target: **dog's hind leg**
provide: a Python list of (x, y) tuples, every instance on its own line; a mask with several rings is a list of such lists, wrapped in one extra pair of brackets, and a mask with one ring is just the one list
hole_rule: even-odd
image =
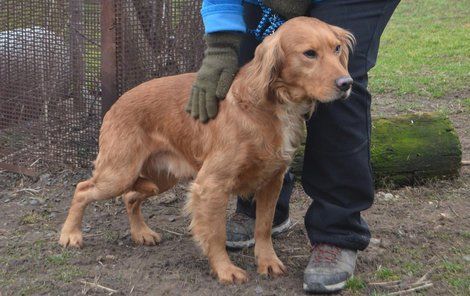
[(124, 200), (129, 219), (131, 236), (133, 241), (138, 244), (147, 245), (155, 245), (161, 241), (161, 235), (151, 230), (145, 222), (141, 212), (141, 203), (149, 197), (163, 192), (172, 187), (176, 183), (176, 179), (172, 176), (166, 176), (160, 175), (155, 181), (155, 183), (147, 179), (141, 178), (138, 179), (134, 186), (134, 190), (124, 195)]
[(88, 204), (94, 201), (108, 199), (122, 194), (126, 189), (132, 185), (133, 180), (118, 179), (112, 180), (106, 180), (106, 183), (101, 183), (94, 177), (78, 184), (75, 191), (71, 206), (69, 210), (67, 218), (62, 228), (59, 243), (63, 246), (81, 247), (83, 243), (81, 227), (84, 211)]
[(254, 252), (258, 267), (258, 273), (265, 275), (279, 276), (285, 273), (286, 269), (275, 253), (272, 242), (271, 236), (272, 226), (276, 204), (281, 188), (283, 181), (284, 170), (283, 172), (277, 174), (266, 184), (259, 189), (259, 191), (255, 193), (256, 206), (255, 237), (255, 248)]

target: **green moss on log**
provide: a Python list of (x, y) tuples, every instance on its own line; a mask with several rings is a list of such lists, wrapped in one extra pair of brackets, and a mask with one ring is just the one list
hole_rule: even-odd
[[(461, 164), (461, 146), (453, 125), (445, 115), (437, 113), (426, 113), (422, 114), (413, 114), (387, 118), (375, 118), (372, 124), (371, 157), (376, 186), (380, 187), (386, 185), (410, 185), (420, 183), (425, 180), (434, 179), (450, 178), (458, 175)], [(292, 166), (295, 173), (300, 176), (302, 167), (304, 148), (303, 144), (297, 154)]]

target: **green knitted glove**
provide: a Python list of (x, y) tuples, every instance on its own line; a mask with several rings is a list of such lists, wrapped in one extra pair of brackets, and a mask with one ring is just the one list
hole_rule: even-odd
[(224, 99), (227, 94), (235, 76), (239, 68), (238, 61), (239, 50), (242, 34), (234, 32), (218, 32), (205, 35), (204, 37), (207, 47), (201, 68), (198, 71), (196, 80), (193, 86), (190, 98), (186, 108), (186, 112), (190, 113), (192, 117), (197, 118), (202, 122), (206, 122), (216, 116), (218, 111), (218, 100)]
[(263, 0), (263, 2), (266, 6), (270, 8), (276, 13), (287, 20), (296, 17), (305, 15), (311, 3), (311, 0)]

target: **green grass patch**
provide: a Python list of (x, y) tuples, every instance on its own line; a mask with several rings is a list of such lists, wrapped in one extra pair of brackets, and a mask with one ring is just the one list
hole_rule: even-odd
[(468, 291), (470, 291), (470, 279), (468, 276), (468, 269), (465, 268), (463, 264), (457, 263), (455, 261), (445, 260), (440, 263), (440, 272), (435, 276), (439, 280), (444, 281), (449, 285), (449, 289), (453, 291), (452, 295), (468, 295)]
[(24, 225), (29, 225), (36, 224), (40, 222), (43, 222), (47, 219), (46, 218), (45, 216), (40, 214), (41, 213), (34, 212), (32, 212), (25, 215), (20, 219), (20, 223)]
[(470, 291), (470, 277), (466, 277), (464, 278), (456, 278), (448, 279), (448, 283), (453, 287), (460, 290), (465, 291)]
[(463, 106), (466, 111), (470, 112), (470, 98), (464, 98), (466, 99), (462, 99), (461, 102)]
[(346, 289), (348, 289), (352, 291), (359, 291), (365, 288), (366, 287), (366, 283), (361, 279), (357, 277), (353, 277), (349, 279), (346, 284)]
[(434, 98), (442, 97), (449, 93), (453, 93), (469, 89), (465, 78), (470, 76), (470, 44), (468, 36), (470, 21), (468, 14), (470, 7), (470, 1), (446, 0), (403, 0), (398, 7), (382, 37), (381, 44), (377, 66), (371, 71), (370, 87), (374, 93), (391, 93), (399, 95), (410, 94)]
[(53, 265), (57, 265), (58, 266), (67, 264), (71, 256), (70, 251), (69, 253), (66, 249), (64, 252), (57, 254), (50, 255), (46, 257), (47, 262)]
[(119, 231), (111, 230), (107, 230), (103, 231), (103, 236), (106, 241), (110, 243), (117, 242), (120, 236), (120, 235)]
[(420, 275), (422, 273), (423, 269), (423, 264), (419, 262), (415, 262), (411, 261), (410, 262), (406, 262), (403, 266), (403, 270), (409, 275), (414, 276)]
[(64, 266), (60, 266), (56, 271), (55, 269), (55, 279), (63, 282), (68, 283), (73, 281), (85, 275), (86, 273), (79, 268), (73, 265), (62, 265)]
[(448, 261), (444, 261), (442, 265), (443, 269), (447, 272), (453, 274), (459, 273), (463, 271), (464, 269), (464, 267), (460, 264)]
[(375, 273), (375, 277), (378, 279), (386, 281), (390, 281), (397, 280), (400, 278), (394, 271), (386, 267), (384, 267), (380, 266)]
[(462, 231), (461, 233), (462, 237), (466, 239), (470, 239), (470, 231)]

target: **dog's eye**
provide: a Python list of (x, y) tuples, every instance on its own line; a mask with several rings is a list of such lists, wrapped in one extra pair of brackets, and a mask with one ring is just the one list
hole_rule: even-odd
[(312, 59), (316, 57), (317, 55), (317, 53), (313, 50), (307, 50), (309, 51), (305, 51), (303, 54), (308, 58)]
[(338, 54), (341, 52), (341, 45), (337, 45), (335, 49), (335, 53)]

